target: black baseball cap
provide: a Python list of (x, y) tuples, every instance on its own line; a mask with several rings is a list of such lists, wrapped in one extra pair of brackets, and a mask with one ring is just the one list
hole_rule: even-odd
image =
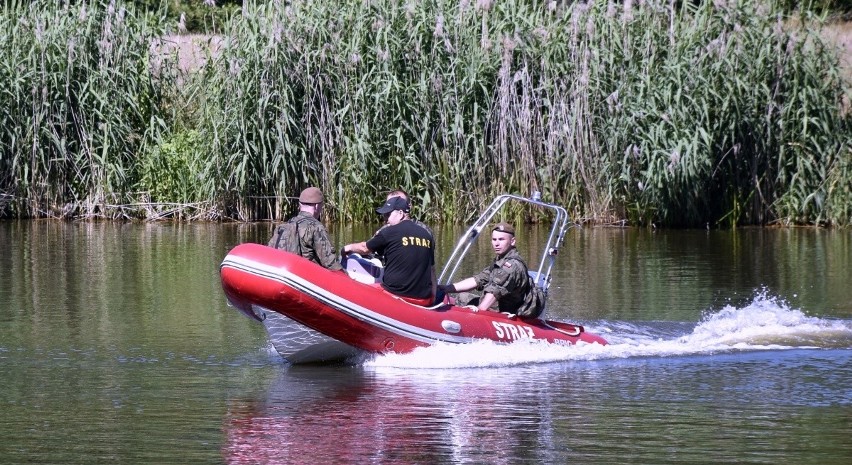
[(386, 214), (396, 210), (402, 210), (408, 213), (410, 206), (408, 200), (398, 196), (394, 196), (387, 200), (384, 205), (378, 208), (376, 211), (381, 214)]

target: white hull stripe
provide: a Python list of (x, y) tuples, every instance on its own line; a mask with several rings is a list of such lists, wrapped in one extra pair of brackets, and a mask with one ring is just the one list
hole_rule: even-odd
[(333, 292), (282, 268), (264, 264), (242, 257), (228, 255), (220, 267), (228, 267), (281, 283), (307, 295), (327, 306), (344, 314), (403, 337), (427, 343), (433, 343), (437, 341), (452, 343), (469, 343), (475, 339), (430, 331), (418, 326), (411, 325), (368, 309), (341, 297)]

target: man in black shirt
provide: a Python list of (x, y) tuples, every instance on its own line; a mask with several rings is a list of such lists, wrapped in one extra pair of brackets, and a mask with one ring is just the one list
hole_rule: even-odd
[(388, 199), (377, 211), (385, 217), (388, 226), (379, 230), (374, 237), (364, 242), (345, 245), (342, 250), (344, 254), (354, 252), (362, 254), (377, 253), (385, 257), (385, 270), (381, 285), (384, 290), (398, 296), (411, 303), (424, 306), (432, 305), (435, 296), (436, 282), (434, 252), (434, 238), (430, 232), (414, 223), (409, 217), (410, 205), (407, 199), (397, 196)]
[[(410, 212), (411, 208), (411, 202), (408, 193), (400, 188), (389, 192), (386, 197), (386, 201), (394, 197), (400, 197), (405, 200), (409, 203), (408, 219), (417, 225), (427, 230), (428, 233), (434, 237), (436, 236), (433, 231), (429, 226), (422, 222), (412, 217)], [(386, 222), (380, 229), (388, 227), (389, 226)]]

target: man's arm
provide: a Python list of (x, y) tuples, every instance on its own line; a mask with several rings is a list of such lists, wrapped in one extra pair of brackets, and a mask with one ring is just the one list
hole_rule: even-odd
[(478, 283), (474, 277), (470, 277), (456, 283), (452, 284), (448, 286), (442, 286), (445, 292), (454, 293), (468, 291), (474, 289), (478, 287)]
[(320, 263), (324, 267), (333, 271), (342, 270), (342, 267), (338, 260), (327, 233), (324, 229), (315, 228), (313, 240), (315, 248), (315, 252)]
[(348, 244), (343, 247), (342, 252), (345, 255), (349, 253), (353, 253), (366, 254), (373, 252), (367, 247), (366, 242), (360, 242), (356, 243)]
[(497, 299), (494, 294), (490, 293), (484, 293), (480, 300), (478, 307), (478, 310), (482, 311), (489, 310), (492, 305), (497, 301)]

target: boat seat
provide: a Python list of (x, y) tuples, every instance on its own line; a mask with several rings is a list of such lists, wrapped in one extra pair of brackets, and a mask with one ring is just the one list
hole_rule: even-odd
[(376, 258), (367, 258), (355, 253), (349, 253), (342, 262), (342, 265), (349, 277), (359, 282), (370, 284), (381, 282), (382, 280), (384, 269), (381, 261)]

